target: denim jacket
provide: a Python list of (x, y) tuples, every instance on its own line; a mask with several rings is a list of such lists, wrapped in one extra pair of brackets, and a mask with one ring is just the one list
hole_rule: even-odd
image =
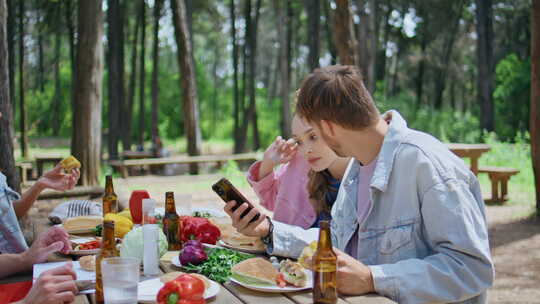
[(19, 199), (21, 197), (17, 193), (9, 188), (6, 181), (6, 177), (0, 172), (0, 253), (19, 253), (24, 251), (28, 248), (13, 208), (12, 202)]
[[(486, 303), (486, 289), (492, 285), (494, 277), (494, 268), (489, 249), (485, 211), (478, 181), (462, 160), (449, 151), (447, 147), (432, 136), (408, 128), (404, 119), (395, 111), (389, 111), (384, 115), (392, 118), (377, 160), (375, 171), (370, 184), (370, 196), (372, 205), (365, 220), (359, 224), (357, 218), (357, 198), (359, 163), (353, 160), (349, 163), (336, 201), (332, 209), (332, 236), (333, 246), (348, 253), (347, 246), (353, 237), (358, 237), (358, 259), (370, 267), (376, 292), (401, 303)], [(274, 222), (273, 245), (268, 249), (273, 254), (297, 257), (305, 245), (317, 238), (317, 229), (303, 230)]]

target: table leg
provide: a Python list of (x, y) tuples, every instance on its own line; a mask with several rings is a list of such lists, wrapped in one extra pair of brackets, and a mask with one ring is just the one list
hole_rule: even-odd
[(42, 176), (43, 170), (43, 162), (39, 160), (36, 160), (37, 171), (38, 173), (38, 178)]
[(497, 177), (490, 174), (490, 178), (492, 186), (492, 197), (491, 201), (495, 203), (500, 201), (499, 196), (499, 180)]
[(480, 157), (471, 157), (471, 171), (475, 174), (473, 175), (478, 176), (478, 158)]
[(501, 199), (502, 201), (506, 201), (507, 200), (508, 184), (508, 178), (504, 178), (500, 180), (501, 186)]

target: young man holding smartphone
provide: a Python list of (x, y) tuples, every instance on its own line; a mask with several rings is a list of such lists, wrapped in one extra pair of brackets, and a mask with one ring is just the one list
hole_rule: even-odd
[[(356, 68), (352, 66), (332, 66), (316, 70), (304, 80), (298, 96), (297, 112), (339, 156), (351, 156), (355, 158), (347, 169), (336, 201), (332, 210), (332, 240), (338, 254), (338, 292), (354, 295), (376, 292), (401, 303), (446, 302), (487, 303), (486, 289), (493, 284), (494, 268), (489, 248), (484, 205), (477, 179), (461, 160), (450, 152), (441, 142), (429, 135), (409, 128), (398, 112), (392, 111), (380, 115)], [(239, 232), (249, 235), (263, 237), (268, 243), (270, 253), (296, 257), (309, 242), (316, 239), (316, 229), (305, 230), (261, 218), (252, 224), (248, 223), (258, 210), (253, 210), (241, 219), (240, 217), (246, 206), (241, 206), (233, 213), (231, 201), (225, 208)]]

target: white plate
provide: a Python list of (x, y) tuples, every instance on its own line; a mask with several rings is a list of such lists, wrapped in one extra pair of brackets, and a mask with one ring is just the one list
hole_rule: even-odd
[(312, 271), (306, 270), (307, 282), (306, 286), (302, 287), (296, 287), (291, 285), (287, 285), (284, 287), (280, 287), (276, 285), (274, 286), (265, 286), (255, 285), (243, 283), (238, 281), (232, 277), (229, 280), (233, 282), (246, 288), (258, 291), (273, 293), (294, 292), (313, 288), (313, 276)]
[[(159, 291), (164, 285), (160, 280), (160, 278), (156, 278), (148, 280), (138, 283), (138, 301), (141, 303), (156, 303), (156, 298)], [(204, 297), (205, 299), (209, 299), (216, 296), (220, 292), (220, 287), (218, 283), (209, 279), (210, 287), (205, 290)]]
[(223, 241), (224, 240), (220, 240), (216, 243), (220, 246), (231, 249), (247, 253), (257, 254), (260, 253), (265, 253), (266, 251), (266, 249), (261, 249), (255, 248), (248, 246), (234, 246)]
[(179, 259), (179, 255), (176, 255), (171, 258), (171, 262), (174, 266), (178, 267), (182, 267), (182, 265)]

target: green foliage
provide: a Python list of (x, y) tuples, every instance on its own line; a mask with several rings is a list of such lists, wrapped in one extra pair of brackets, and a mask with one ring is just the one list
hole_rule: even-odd
[(515, 54), (510, 54), (498, 63), (496, 69), (496, 87), (494, 91), (494, 96), (496, 123), (495, 121), (497, 135), (503, 140), (513, 140), (520, 132), (524, 132), (528, 130), (529, 118), (531, 74), (530, 75), (531, 68), (530, 57), (526, 60), (522, 60)]
[(234, 187), (240, 188), (249, 186), (245, 177), (245, 173), (240, 170), (236, 161), (229, 161), (220, 169), (219, 173), (231, 181), (231, 183), (236, 186)]
[(464, 113), (450, 109), (435, 110), (427, 106), (416, 107), (416, 101), (414, 97), (406, 93), (402, 93), (398, 95), (387, 99), (382, 96), (376, 95), (378, 107), (382, 111), (393, 109), (397, 110), (406, 120), (410, 128), (416, 129), (430, 134), (445, 142), (455, 142), (472, 143), (477, 142), (480, 138), (480, 132), (478, 129), (479, 122), (477, 117), (468, 112)]

